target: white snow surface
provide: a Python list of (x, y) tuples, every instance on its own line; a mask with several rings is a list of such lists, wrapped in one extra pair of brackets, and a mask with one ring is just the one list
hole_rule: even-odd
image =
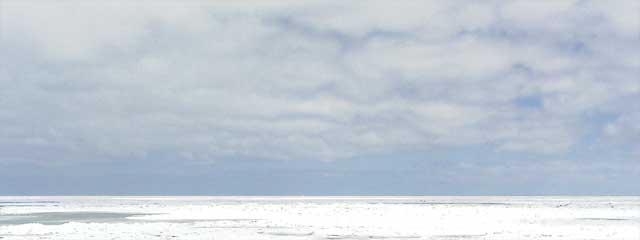
[(640, 240), (640, 197), (165, 197), (161, 196), (147, 197), (17, 197), (0, 197), (0, 240), (45, 239), (218, 239), (225, 240), (244, 239), (421, 239), (577, 239)]

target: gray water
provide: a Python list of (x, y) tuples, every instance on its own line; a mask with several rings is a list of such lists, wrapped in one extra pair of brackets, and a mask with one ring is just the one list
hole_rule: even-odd
[(0, 215), (0, 225), (13, 225), (33, 223), (37, 223), (47, 225), (58, 225), (73, 222), (108, 222), (125, 221), (127, 217), (144, 215), (142, 214), (123, 213), (115, 212), (39, 212), (41, 213), (18, 214)]

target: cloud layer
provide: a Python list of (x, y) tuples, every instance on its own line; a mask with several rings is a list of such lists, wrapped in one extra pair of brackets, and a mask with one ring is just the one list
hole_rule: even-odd
[(237, 159), (315, 160), (330, 161), (397, 152), (414, 152), (437, 148), (484, 146), (494, 151), (551, 158), (575, 157), (591, 148), (622, 152), (622, 161), (636, 161), (640, 154), (632, 150), (640, 148), (640, 30), (639, 2), (633, 1), (492, 1), (480, 3), (464, 1), (423, 1), (396, 3), (385, 1), (299, 3), (294, 1), (226, 3), (188, 2), (68, 1), (60, 2), (2, 1), (0, 79), (0, 162), (25, 161), (40, 163), (162, 158), (198, 162)]

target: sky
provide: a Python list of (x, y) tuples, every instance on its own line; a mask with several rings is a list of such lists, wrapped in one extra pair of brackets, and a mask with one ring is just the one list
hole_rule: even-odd
[(0, 5), (0, 195), (640, 195), (640, 1), (444, 1), (121, 1), (79, 1), (1, 0)]

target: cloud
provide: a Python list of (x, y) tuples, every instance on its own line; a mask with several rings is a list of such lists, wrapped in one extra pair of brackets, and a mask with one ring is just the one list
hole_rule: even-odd
[[(638, 133), (632, 123), (640, 109), (631, 105), (640, 101), (638, 28), (638, 3), (634, 1), (613, 1), (604, 5), (597, 1), (513, 2), (493, 1), (483, 4), (456, 1), (389, 3), (385, 1), (343, 3), (317, 2), (306, 4), (274, 2), (259, 2), (242, 4), (198, 2), (111, 2), (107, 3), (68, 1), (62, 3), (4, 1), (2, 11), (2, 48), (0, 84), (0, 161), (52, 162), (149, 158), (157, 155), (188, 161), (207, 161), (238, 158), (336, 160), (397, 151), (411, 151), (441, 147), (487, 145), (494, 150), (527, 154), (562, 155), (580, 147), (590, 133), (606, 132), (608, 139), (622, 146), (634, 146)], [(597, 124), (593, 114), (610, 114), (621, 118)]]

